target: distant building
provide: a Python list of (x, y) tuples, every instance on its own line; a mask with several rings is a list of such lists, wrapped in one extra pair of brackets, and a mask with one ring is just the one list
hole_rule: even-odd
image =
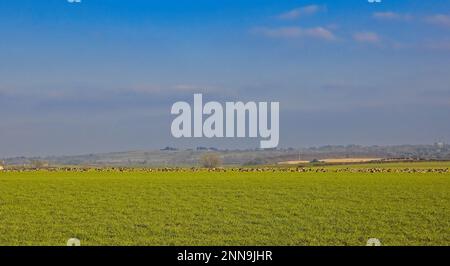
[(436, 146), (440, 149), (444, 148), (445, 147), (445, 143), (443, 142), (436, 142), (435, 145)]
[(179, 149), (171, 147), (168, 146), (162, 149), (159, 150), (163, 151), (176, 151)]

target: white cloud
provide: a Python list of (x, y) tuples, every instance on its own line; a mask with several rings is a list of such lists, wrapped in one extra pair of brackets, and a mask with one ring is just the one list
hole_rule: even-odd
[(375, 12), (373, 15), (374, 18), (380, 20), (401, 21), (410, 21), (412, 18), (412, 16), (408, 14), (394, 13), (396, 12), (387, 11), (389, 12)]
[(207, 85), (183, 84), (176, 84), (174, 85), (137, 85), (129, 87), (124, 90), (119, 90), (122, 92), (133, 92), (147, 94), (157, 94), (178, 93), (190, 93), (211, 92), (215, 92), (221, 90), (217, 86)]
[(439, 14), (435, 14), (437, 15), (430, 16), (425, 19), (426, 22), (431, 24), (450, 28), (450, 15)]
[(329, 30), (323, 27), (306, 28), (296, 27), (290, 27), (268, 28), (257, 28), (252, 31), (256, 33), (260, 34), (266, 37), (273, 38), (312, 38), (325, 40), (330, 41), (336, 40), (335, 35)]
[(281, 14), (277, 16), (279, 19), (287, 20), (291, 20), (299, 18), (303, 16), (312, 15), (326, 9), (325, 8), (324, 6), (314, 5), (310, 5), (308, 6), (307, 6), (296, 8)]
[(353, 35), (353, 39), (358, 42), (367, 43), (379, 43), (381, 40), (380, 36), (377, 34), (373, 32), (369, 32), (365, 31), (366, 32), (360, 32), (356, 33)]

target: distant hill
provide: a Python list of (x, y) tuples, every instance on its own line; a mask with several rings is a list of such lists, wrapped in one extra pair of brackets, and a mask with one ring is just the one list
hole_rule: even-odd
[(404, 159), (423, 160), (450, 160), (450, 145), (440, 143), (432, 145), (409, 145), (387, 146), (361, 146), (357, 145), (337, 146), (330, 145), (326, 146), (297, 149), (245, 150), (220, 150), (213, 148), (206, 148), (202, 147), (195, 150), (180, 150), (168, 147), (155, 151), (134, 151), (68, 156), (28, 157), (23, 157), (7, 158), (3, 159), (5, 165), (30, 165), (36, 162), (44, 162), (50, 165), (80, 165), (103, 166), (122, 166), (145, 167), (176, 166), (197, 166), (199, 161), (200, 156), (206, 152), (213, 152), (221, 155), (224, 165), (246, 165), (273, 164), (286, 161), (310, 161), (315, 159), (366, 158)]

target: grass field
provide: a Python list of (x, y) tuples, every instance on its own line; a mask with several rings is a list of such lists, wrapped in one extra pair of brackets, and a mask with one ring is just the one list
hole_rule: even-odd
[(235, 172), (219, 173), (195, 173), (95, 172), (40, 172), (0, 173), (0, 245), (65, 245), (68, 238), (80, 238), (82, 245), (365, 245), (368, 238), (379, 238), (384, 245), (450, 245), (450, 174), (424, 173), (378, 173), (374, 174), (354, 173), (239, 173)]

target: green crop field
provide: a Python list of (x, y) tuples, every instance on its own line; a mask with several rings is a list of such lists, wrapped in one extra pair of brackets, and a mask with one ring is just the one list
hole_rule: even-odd
[(365, 245), (368, 238), (377, 238), (385, 245), (450, 245), (450, 173), (301, 173), (279, 172), (248, 173), (230, 172), (223, 173), (197, 172), (136, 172), (49, 172), (45, 171), (27, 172), (0, 172), (0, 245), (65, 245), (67, 240), (74, 237), (80, 239), (82, 245)]

